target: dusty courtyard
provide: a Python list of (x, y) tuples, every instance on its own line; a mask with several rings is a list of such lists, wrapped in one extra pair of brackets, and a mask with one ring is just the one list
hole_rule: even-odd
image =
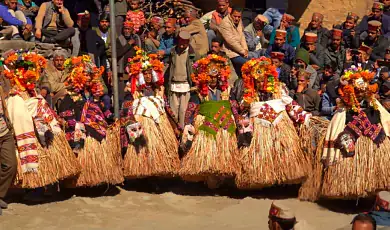
[[(190, 186), (183, 189), (168, 189), (171, 191), (154, 192), (138, 190), (136, 191), (126, 190), (121, 187), (115, 187), (105, 193), (104, 188), (99, 191), (92, 191), (96, 194), (85, 196), (85, 191), (62, 199), (46, 203), (33, 205), (17, 200), (12, 201), (8, 210), (4, 210), (0, 220), (0, 230), (11, 230), (24, 229), (35, 230), (63, 229), (82, 230), (124, 229), (161, 230), (174, 230), (178, 229), (193, 230), (205, 229), (216, 230), (238, 229), (247, 230), (257, 229), (262, 230), (267, 230), (267, 217), (269, 207), (273, 199), (279, 199), (294, 210), (300, 223), (300, 229), (325, 229), (329, 230), (344, 227), (352, 220), (354, 210), (348, 214), (335, 212), (316, 204), (308, 202), (301, 202), (292, 197), (275, 198), (272, 189), (260, 197), (252, 196), (257, 192), (252, 192), (248, 195), (231, 196), (224, 193), (217, 195), (204, 190), (197, 191), (198, 187)], [(283, 193), (283, 189), (279, 189), (276, 193)]]

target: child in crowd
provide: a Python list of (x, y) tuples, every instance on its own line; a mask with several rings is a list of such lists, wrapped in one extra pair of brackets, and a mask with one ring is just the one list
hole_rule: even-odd
[(139, 33), (141, 27), (144, 26), (145, 22), (145, 17), (143, 12), (140, 8), (140, 0), (127, 0), (128, 6), (129, 4), (130, 9), (127, 13), (126, 17), (126, 21), (130, 21), (134, 23), (134, 27), (135, 33)]

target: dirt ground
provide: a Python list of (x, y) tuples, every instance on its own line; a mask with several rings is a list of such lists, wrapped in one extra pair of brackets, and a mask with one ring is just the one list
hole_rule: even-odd
[(0, 230), (11, 230), (39, 230), (64, 229), (81, 230), (131, 229), (154, 230), (172, 230), (179, 229), (192, 230), (207, 229), (218, 230), (235, 229), (250, 230), (254, 229), (267, 230), (268, 212), (272, 200), (277, 199), (294, 210), (300, 224), (297, 229), (322, 229), (326, 230), (337, 229), (347, 226), (353, 217), (353, 214), (359, 212), (361, 207), (356, 206), (356, 201), (344, 202), (327, 201), (320, 205), (308, 202), (301, 202), (295, 198), (298, 190), (295, 186), (260, 191), (242, 192), (227, 188), (215, 191), (210, 191), (200, 184), (175, 184), (164, 187), (160, 183), (138, 182), (119, 187), (103, 187), (91, 189), (63, 190), (46, 203), (33, 204), (22, 200), (24, 191), (18, 190), (12, 190), (8, 200), (11, 203), (0, 218)]

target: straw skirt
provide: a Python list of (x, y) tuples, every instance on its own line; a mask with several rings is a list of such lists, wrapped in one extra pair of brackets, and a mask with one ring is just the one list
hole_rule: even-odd
[(240, 169), (236, 179), (236, 184), (239, 189), (257, 189), (271, 186), (277, 184), (297, 184), (302, 183), (307, 176), (310, 169), (310, 159), (302, 150), (299, 137), (293, 123), (288, 116), (286, 112), (282, 112), (279, 122), (275, 125), (265, 125), (258, 122), (258, 118), (254, 118), (254, 126), (253, 137), (250, 146), (241, 150), (241, 155), (239, 159)]

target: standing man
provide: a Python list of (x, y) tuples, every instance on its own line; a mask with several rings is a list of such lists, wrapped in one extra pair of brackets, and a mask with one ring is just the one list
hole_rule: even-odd
[[(295, 17), (287, 13), (283, 14), (281, 22), (279, 28), (280, 30), (284, 30), (287, 32), (286, 35), (285, 39), (287, 44), (291, 45), (292, 47), (297, 48), (300, 44), (300, 39), (299, 28), (293, 25), (295, 18)], [(276, 29), (277, 31), (276, 27), (271, 33), (270, 42), (271, 46), (274, 42), (276, 35)]]
[(337, 73), (341, 73), (344, 69), (344, 64), (346, 60), (346, 53), (344, 49), (341, 45), (343, 31), (338, 29), (333, 29), (332, 32), (332, 37), (331, 44), (327, 49), (325, 52), (324, 63), (324, 65), (332, 65), (332, 62), (337, 64)]
[[(2, 209), (8, 208), (8, 204), (4, 200), (8, 190), (13, 181), (17, 171), (17, 163), (14, 137), (12, 125), (9, 118), (5, 98), (6, 94), (3, 86), (8, 84), (3, 84), (0, 87), (0, 165), (1, 163), (0, 172), (0, 216), (2, 213)], [(9, 80), (2, 79), (3, 83)], [(4, 76), (1, 77), (4, 78)]]
[(186, 31), (181, 31), (178, 36), (178, 44), (171, 51), (169, 63), (169, 78), (167, 84), (168, 98), (174, 115), (179, 125), (183, 128), (184, 126), (185, 115), (190, 97), (190, 89), (192, 85), (191, 75), (192, 73), (192, 65), (194, 61), (195, 55), (194, 51), (190, 45), (190, 41), (191, 35)]
[(176, 42), (176, 35), (175, 37), (176, 29), (176, 19), (172, 18), (169, 18), (165, 24), (165, 33), (161, 36), (160, 41), (160, 45), (157, 52), (161, 58), (163, 58), (164, 63), (168, 63), (169, 59), (171, 53), (171, 50), (174, 46)]
[(211, 42), (213, 38), (216, 38), (218, 33), (219, 33), (219, 26), (224, 18), (231, 13), (231, 9), (229, 6), (229, 0), (217, 0), (217, 8), (216, 10), (212, 12), (208, 31), (207, 32), (208, 40), (211, 47)]
[(327, 28), (322, 27), (322, 25), (324, 17), (321, 13), (316, 12), (314, 13), (313, 13), (311, 21), (308, 26), (304, 31), (304, 33), (301, 39), (301, 43), (304, 44), (306, 36), (304, 35), (307, 33), (313, 33), (317, 35), (317, 39), (316, 44), (319, 44), (324, 47), (328, 47), (327, 46), (329, 39), (329, 32)]
[(222, 20), (219, 30), (224, 41), (225, 41), (224, 45), (223, 50), (231, 60), (233, 64), (235, 70), (238, 76), (241, 76), (241, 68), (244, 63), (248, 61), (248, 48), (245, 37), (243, 31), (244, 30), (242, 22), (242, 8), (233, 8), (230, 14)]
[(185, 31), (189, 33), (191, 37), (190, 40), (190, 44), (191, 46), (194, 50), (198, 57), (200, 57), (208, 53), (209, 47), (208, 40), (206, 31), (203, 24), (202, 23), (197, 17), (198, 16), (198, 12), (194, 9), (188, 9), (185, 14), (185, 19), (188, 24), (187, 25), (187, 26), (181, 28), (180, 31)]
[(249, 58), (259, 58), (260, 56), (264, 56), (266, 48), (267, 48), (269, 42), (265, 37), (263, 31), (264, 27), (269, 24), (267, 17), (266, 17), (262, 15), (258, 15), (254, 20), (254, 22), (250, 24), (245, 28), (244, 33), (248, 47), (249, 53)]
[(293, 63), (295, 56), (295, 49), (290, 45), (286, 43), (286, 37), (287, 31), (279, 29), (275, 31), (275, 34), (274, 43), (267, 48), (266, 55), (268, 57), (270, 57), (272, 52), (280, 52), (284, 54), (284, 63), (285, 63), (291, 66)]
[(36, 28), (35, 35), (36, 38), (46, 43), (60, 43), (65, 41), (70, 38), (75, 34), (75, 30), (73, 27), (74, 23), (70, 15), (69, 11), (65, 8), (63, 4), (63, 0), (53, 0), (50, 2), (46, 2), (41, 5), (39, 9), (38, 14), (35, 20), (36, 21), (35, 28)]

